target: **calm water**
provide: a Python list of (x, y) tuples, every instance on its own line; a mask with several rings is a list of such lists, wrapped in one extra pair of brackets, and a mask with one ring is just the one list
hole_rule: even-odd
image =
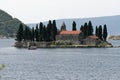
[[(14, 44), (14, 40), (12, 39), (3, 39), (1, 40), (0, 41), (0, 64), (4, 64), (6, 65), (5, 69), (0, 72), (2, 76), (2, 80), (120, 80), (120, 48), (78, 48), (74, 49), (70, 48), (64, 49), (59, 48), (57, 49), (39, 49), (35, 50), (19, 49), (10, 46)], [(117, 45), (119, 45), (120, 41), (109, 41)]]

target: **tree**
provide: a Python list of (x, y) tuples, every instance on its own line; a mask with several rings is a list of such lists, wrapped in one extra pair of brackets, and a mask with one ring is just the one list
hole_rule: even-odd
[(43, 24), (44, 23), (40, 22), (39, 31), (39, 41), (43, 41)]
[(102, 26), (100, 24), (98, 31), (98, 35), (99, 39), (103, 40), (102, 35)]
[(84, 31), (84, 26), (82, 25), (81, 24), (80, 31)]
[(56, 36), (58, 32), (57, 29), (56, 25), (56, 21), (54, 20), (53, 19), (52, 31), (53, 41), (57, 40), (56, 39)]
[(47, 41), (47, 36), (46, 27), (44, 25), (43, 30), (43, 41)]
[(96, 25), (96, 28), (95, 35), (98, 36), (98, 27)]
[(39, 32), (38, 25), (36, 25), (35, 35), (36, 41), (39, 41)]
[(32, 34), (31, 38), (32, 36), (32, 41), (35, 41), (35, 34), (34, 27), (32, 27)]
[(76, 23), (77, 22), (73, 21), (72, 26), (72, 30), (74, 31), (78, 30), (76, 28)]
[(108, 34), (107, 31), (107, 27), (105, 23), (103, 30), (103, 38), (105, 42)]
[(50, 19), (49, 22), (47, 26), (47, 40), (48, 42), (52, 40), (51, 32), (52, 30), (52, 24)]
[(84, 32), (84, 38), (86, 38), (88, 36), (87, 31), (88, 33), (87, 28), (88, 26), (86, 22), (84, 25), (83, 34)]
[(64, 21), (61, 27), (61, 31), (66, 31), (66, 25)]
[(93, 27), (91, 21), (89, 21), (88, 26), (88, 36), (93, 35)]
[(19, 26), (18, 32), (17, 30), (16, 40), (21, 42), (23, 39), (23, 25), (21, 23)]
[(28, 40), (32, 41), (32, 36), (31, 38), (32, 34), (32, 31), (29, 26), (28, 28), (27, 26), (28, 30)]
[(27, 26), (25, 26), (25, 29), (23, 35), (24, 33), (24, 41), (31, 40), (32, 40), (32, 36), (31, 38), (32, 34), (32, 33), (31, 29)]

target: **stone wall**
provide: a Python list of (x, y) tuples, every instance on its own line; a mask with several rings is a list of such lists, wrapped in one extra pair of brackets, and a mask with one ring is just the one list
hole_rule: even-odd
[(56, 37), (56, 41), (69, 41), (74, 42), (75, 41), (79, 41), (83, 39), (83, 34), (82, 33), (80, 34), (70, 34), (58, 35)]

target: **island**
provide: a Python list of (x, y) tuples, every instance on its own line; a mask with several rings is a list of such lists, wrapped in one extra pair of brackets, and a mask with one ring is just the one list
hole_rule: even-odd
[(37, 24), (35, 29), (33, 26), (32, 30), (30, 27), (26, 26), (24, 27), (21, 23), (17, 32), (16, 38), (15, 47), (22, 48), (27, 48), (31, 49), (40, 48), (90, 48), (94, 47), (97, 48), (104, 47), (109, 48), (107, 47), (112, 47), (112, 44), (106, 41), (107, 35), (108, 35), (107, 31), (107, 27), (106, 23), (102, 28), (102, 25), (96, 26), (95, 35), (93, 28), (92, 23), (90, 20), (87, 24), (87, 21), (83, 26), (82, 24), (79, 30), (76, 29), (76, 23), (77, 22), (73, 21), (72, 26), (72, 30), (68, 30), (67, 31), (66, 26), (64, 21), (61, 27), (61, 29), (57, 29), (56, 25), (56, 21), (54, 20), (52, 21), (50, 20), (47, 25), (48, 26), (44, 25), (41, 21), (39, 25)]
[(120, 35), (113, 35), (108, 38), (110, 40), (120, 40)]

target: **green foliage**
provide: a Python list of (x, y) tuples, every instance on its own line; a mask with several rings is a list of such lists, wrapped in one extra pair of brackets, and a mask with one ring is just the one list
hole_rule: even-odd
[(21, 42), (23, 39), (23, 25), (21, 23), (20, 26), (17, 32), (16, 39), (16, 40)]
[(99, 39), (103, 40), (102, 31), (102, 26), (100, 25), (98, 29), (98, 35)]
[(0, 70), (4, 69), (5, 67), (5, 65), (3, 64), (1, 65), (0, 66)]
[(84, 31), (84, 26), (82, 25), (81, 24), (80, 31)]
[(35, 31), (33, 26), (32, 29), (32, 33), (31, 31), (32, 35), (31, 38), (32, 36), (32, 41), (35, 41)]
[(36, 25), (35, 36), (36, 41), (38, 42), (39, 40), (39, 32), (38, 25)]
[(43, 31), (44, 33), (43, 28), (43, 24), (44, 23), (40, 22), (39, 29), (39, 41), (43, 41)]
[(88, 33), (87, 28), (88, 30), (87, 26), (88, 26), (86, 22), (84, 25), (83, 31), (84, 35), (84, 39), (85, 38), (88, 36), (87, 31)]
[(20, 24), (22, 24), (22, 22), (15, 18), (12, 18), (12, 16), (5, 12), (1, 10), (0, 11), (0, 35), (6, 36), (9, 37), (15, 37), (15, 33), (16, 34)]
[(56, 36), (58, 32), (57, 29), (56, 25), (56, 21), (54, 20), (53, 19), (52, 31), (52, 41), (55, 41), (56, 40)]
[(95, 35), (98, 36), (98, 27), (96, 25), (96, 28)]
[(61, 32), (62, 30), (66, 31), (66, 25), (64, 21), (63, 23), (60, 30)]
[(18, 32), (17, 33), (17, 39), (15, 40), (20, 41), (37, 41), (37, 42), (41, 41), (39, 42), (44, 41), (50, 42), (51, 41), (55, 41), (57, 33), (58, 33), (58, 30), (56, 26), (56, 22), (57, 21), (53, 20), (53, 24), (50, 20), (47, 26), (47, 29), (45, 26), (41, 21), (38, 28), (38, 24), (37, 23), (35, 30), (33, 27), (32, 29), (27, 26), (26, 25), (24, 29), (22, 25), (22, 30), (21, 27), (20, 25)]
[[(58, 34), (58, 30), (56, 26), (56, 22), (57, 21), (53, 20), (53, 23), (50, 19), (49, 22), (47, 25), (47, 27), (45, 27), (45, 25), (41, 22), (40, 22), (39, 27), (37, 23), (35, 30), (33, 27), (32, 29), (27, 26), (23, 27), (23, 25), (21, 24), (18, 30), (17, 35), (17, 39), (15, 40), (20, 41), (35, 41), (40, 42), (44, 41), (47, 42), (56, 41), (56, 35)], [(85, 24), (80, 26), (82, 27), (79, 29), (83, 32), (84, 36), (84, 38), (88, 38), (86, 37), (94, 35), (93, 32), (93, 27), (91, 21), (87, 22), (89, 23), (83, 23)], [(101, 24), (98, 28), (96, 25), (96, 28), (95, 35), (98, 36), (99, 39), (104, 40), (106, 41), (107, 35), (107, 28), (105, 24), (104, 27), (103, 31), (102, 32), (102, 28)], [(66, 30), (66, 27), (64, 22), (61, 28), (61, 30)], [(73, 21), (73, 30), (76, 30), (74, 27), (76, 27), (76, 23)], [(61, 43), (59, 44), (64, 44), (62, 43)], [(67, 44), (66, 42), (65, 44)]]
[(103, 37), (104, 41), (106, 41), (107, 35), (108, 34), (107, 31), (107, 27), (105, 23), (103, 30)]
[(0, 22), (3, 22), (12, 20), (12, 16), (7, 13), (4, 11), (0, 10)]
[(93, 35), (93, 27), (91, 21), (89, 21), (88, 26), (88, 36), (91, 35)]
[(76, 23), (77, 22), (73, 21), (72, 26), (72, 30), (74, 31), (78, 30), (76, 28)]

